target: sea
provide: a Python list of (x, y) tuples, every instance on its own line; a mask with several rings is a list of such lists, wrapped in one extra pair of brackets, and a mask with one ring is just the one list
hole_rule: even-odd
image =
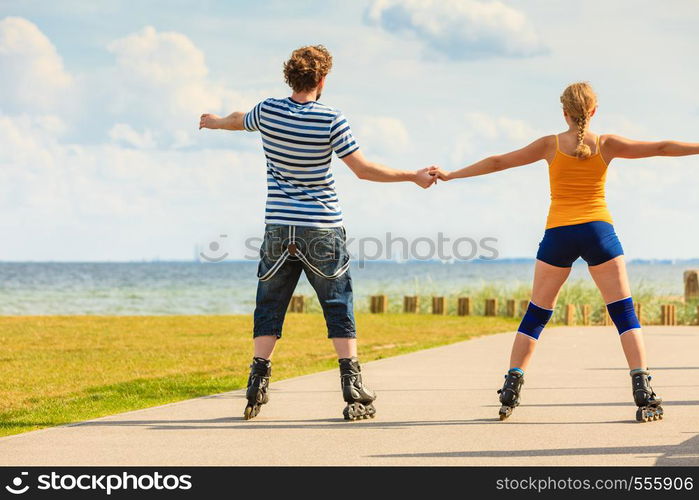
[[(189, 262), (0, 262), (0, 315), (181, 315), (250, 314), (254, 310), (257, 281), (256, 275), (257, 263), (250, 261), (225, 261), (220, 263)], [(490, 261), (480, 260), (445, 263), (437, 261), (376, 261), (354, 264), (351, 269), (356, 304), (359, 310), (365, 309), (371, 295), (382, 294), (398, 299), (404, 295), (450, 295), (487, 286), (509, 289), (531, 285), (534, 263), (533, 259), (499, 259)], [(683, 295), (683, 273), (686, 269), (699, 268), (699, 260), (677, 261), (664, 260), (644, 261), (629, 261), (628, 270), (632, 287), (643, 287), (661, 295)], [(578, 260), (568, 281), (592, 282), (583, 261)], [(297, 286), (297, 293), (312, 297), (314, 291), (303, 276)]]

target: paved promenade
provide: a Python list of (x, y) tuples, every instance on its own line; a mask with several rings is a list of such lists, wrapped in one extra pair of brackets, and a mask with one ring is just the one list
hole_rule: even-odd
[(666, 400), (664, 421), (636, 423), (629, 378), (616, 332), (612, 327), (550, 328), (544, 333), (524, 386), (523, 403), (508, 421), (499, 422), (496, 389), (501, 386), (513, 333), (488, 336), (461, 343), (365, 364), (365, 381), (378, 392), (376, 420), (344, 422), (337, 370), (272, 383), (270, 402), (252, 422), (240, 418), (245, 404), (242, 390), (0, 439), (0, 465), (307, 465), (341, 464), (346, 465), (699, 465), (699, 327), (649, 327), (645, 329), (656, 391)]

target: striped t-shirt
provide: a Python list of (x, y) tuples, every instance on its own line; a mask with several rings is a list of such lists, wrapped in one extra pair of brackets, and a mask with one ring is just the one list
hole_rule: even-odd
[(314, 101), (299, 103), (289, 98), (280, 99), (268, 98), (258, 104), (244, 116), (244, 128), (249, 131), (260, 131), (266, 159), (268, 194), (267, 198), (265, 224), (276, 224), (321, 227), (336, 227), (342, 225), (342, 213), (334, 186), (333, 176), (330, 170), (331, 156), (333, 151), (341, 158), (355, 152), (358, 148), (347, 121), (340, 111)]

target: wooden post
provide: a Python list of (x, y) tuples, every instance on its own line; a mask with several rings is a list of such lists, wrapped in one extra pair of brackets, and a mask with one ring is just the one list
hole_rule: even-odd
[(676, 308), (674, 304), (665, 304), (661, 306), (661, 324), (665, 326), (672, 326), (676, 325)]
[(565, 317), (565, 324), (568, 326), (574, 326), (576, 321), (576, 308), (574, 304), (567, 304), (566, 306)]
[(371, 296), (370, 313), (383, 313), (387, 312), (388, 307), (387, 296), (385, 295), (379, 295), (375, 296)]
[(457, 305), (457, 314), (460, 316), (467, 316), (471, 314), (471, 299), (468, 297), (459, 297)]
[(492, 298), (490, 299), (486, 299), (485, 302), (485, 316), (497, 316), (497, 310), (498, 312), (497, 304), (497, 300), (496, 298)]
[(671, 323), (672, 327), (677, 325), (676, 312), (676, 305), (671, 303), (670, 308), (670, 315)]
[(660, 324), (662, 325), (666, 325), (667, 323), (667, 315), (668, 317), (667, 310), (667, 305), (663, 304), (661, 306), (661, 313)]
[(636, 313), (638, 320), (641, 325), (644, 323), (643, 314), (643, 308), (641, 303), (636, 303), (635, 306)]
[(613, 325), (613, 322), (610, 317), (607, 309), (604, 305), (601, 311), (602, 317), (602, 324), (605, 326), (609, 326)]
[(419, 296), (404, 296), (404, 313), (419, 313)]
[(438, 297), (432, 297), (432, 314), (442, 315), (446, 314), (446, 301), (445, 297), (442, 296)]
[(519, 313), (520, 316), (524, 316), (524, 315), (528, 309), (529, 304), (530, 300), (520, 300), (519, 305), (520, 308)]
[(289, 312), (296, 313), (305, 313), (305, 297), (302, 295), (293, 295), (290, 302), (289, 307)]
[(677, 325), (676, 312), (676, 305), (671, 303), (670, 308), (670, 317), (671, 325), (673, 326)]
[(684, 280), (685, 298), (685, 302), (689, 302), (690, 300), (699, 299), (699, 270), (689, 270), (685, 271), (683, 276)]
[(583, 325), (588, 327), (591, 323), (591, 308), (589, 304), (584, 304), (582, 307)]
[(506, 315), (509, 317), (515, 317), (516, 315), (516, 301), (513, 299), (508, 299), (506, 303)]

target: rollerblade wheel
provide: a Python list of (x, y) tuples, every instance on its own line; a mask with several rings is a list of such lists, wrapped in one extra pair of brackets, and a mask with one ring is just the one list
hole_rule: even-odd
[(255, 417), (259, 412), (259, 407), (255, 405), (247, 405), (244, 411), (244, 418), (245, 420), (249, 420)]
[(364, 405), (360, 403), (353, 403), (347, 405), (343, 412), (344, 418), (351, 421), (369, 418), (369, 413)]
[(349, 421), (354, 420), (355, 417), (353, 408), (352, 408), (348, 405), (343, 411), (343, 413), (344, 419)]
[(638, 408), (636, 412), (636, 421), (640, 422), (644, 421), (644, 419), (643, 410), (640, 408)]
[[(642, 408), (638, 410), (637, 415), (637, 420), (644, 422), (649, 422), (653, 420), (653, 414), (654, 414), (653, 410), (652, 410), (648, 408)], [(639, 420), (638, 412), (640, 412), (640, 418)]]
[(499, 411), (499, 417), (500, 421), (502, 421), (508, 418), (511, 414), (513, 409), (511, 407), (503, 405)]
[(364, 407), (367, 413), (367, 417), (370, 418), (375, 418), (376, 410), (372, 403)]

